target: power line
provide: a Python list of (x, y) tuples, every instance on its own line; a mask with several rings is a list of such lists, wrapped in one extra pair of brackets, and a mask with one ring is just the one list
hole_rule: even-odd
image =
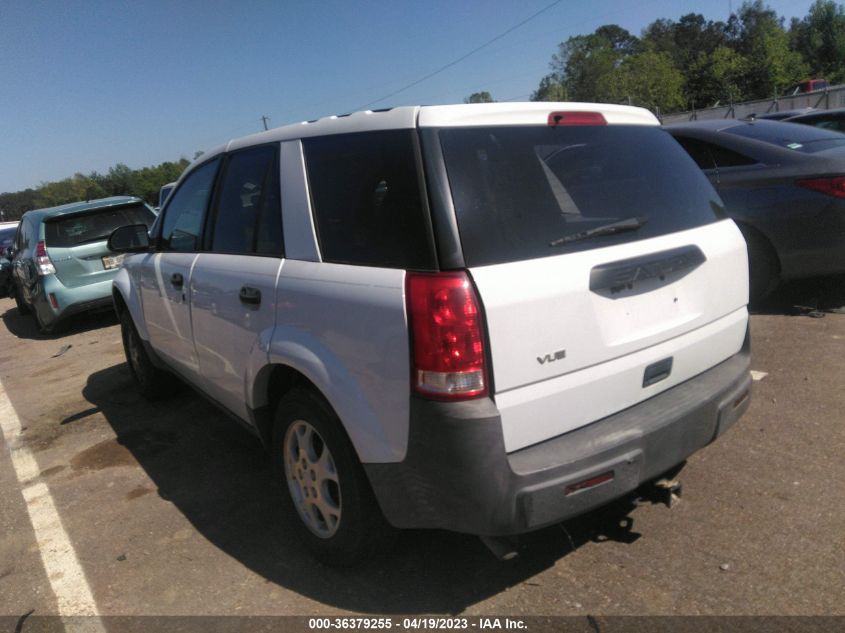
[(353, 111), (361, 110), (371, 105), (381, 102), (409, 89), (423, 82), (466, 59), (491, 44), (501, 39), (515, 30), (562, 2), (562, 0), (556, 0), (517, 24), (513, 26), (467, 53), (422, 77), (389, 94), (377, 99), (353, 108)]

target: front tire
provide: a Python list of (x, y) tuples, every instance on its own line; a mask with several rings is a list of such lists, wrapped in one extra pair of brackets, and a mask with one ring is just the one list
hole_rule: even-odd
[(137, 389), (142, 396), (149, 400), (156, 400), (170, 394), (174, 389), (175, 377), (163, 370), (156, 367), (150, 359), (135, 326), (131, 316), (128, 310), (123, 310), (120, 315), (121, 331), (124, 349), (130, 372)]
[(772, 293), (779, 283), (780, 268), (777, 256), (773, 248), (765, 238), (753, 230), (740, 227), (747, 244), (749, 263), (749, 297), (751, 303), (756, 304), (763, 300)]
[(355, 565), (391, 547), (397, 532), (384, 518), (353, 447), (333, 410), (324, 400), (312, 391), (295, 388), (280, 401), (276, 412), (272, 447), (275, 472), (285, 483), (285, 503), (300, 538), (316, 559), (329, 566), (342, 567)]

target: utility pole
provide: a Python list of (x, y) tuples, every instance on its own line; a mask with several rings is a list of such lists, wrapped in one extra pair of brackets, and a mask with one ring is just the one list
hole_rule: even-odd
[(262, 115), (261, 119), (263, 123), (264, 127), (265, 132), (266, 131), (268, 130), (267, 121), (269, 121), (269, 117), (265, 116), (267, 115)]

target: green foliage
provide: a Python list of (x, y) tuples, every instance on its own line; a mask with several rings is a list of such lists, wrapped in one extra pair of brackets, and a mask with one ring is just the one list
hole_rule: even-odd
[(88, 200), (117, 195), (134, 195), (142, 198), (153, 206), (157, 206), (159, 189), (162, 185), (176, 180), (189, 163), (188, 159), (183, 158), (176, 162), (165, 162), (158, 165), (134, 170), (121, 163), (111, 167), (106, 175), (93, 172), (87, 176), (79, 173), (70, 178), (52, 182), (45, 182), (35, 189), (0, 194), (0, 208), (6, 221), (18, 219), (27, 210), (50, 207), (82, 200)]
[(808, 14), (801, 20), (793, 19), (789, 35), (792, 48), (800, 54), (809, 66), (809, 75), (815, 78), (825, 78), (834, 83), (845, 82), (845, 9), (831, 0), (817, 0), (810, 8)]
[(538, 89), (531, 94), (530, 101), (537, 101), (554, 102), (563, 101), (568, 101), (568, 92), (566, 88), (554, 74), (549, 74), (541, 79)]
[(605, 25), (590, 34), (573, 36), (560, 44), (550, 63), (551, 72), (542, 78), (531, 99), (536, 101), (565, 100), (631, 103), (664, 110), (708, 107), (720, 103), (769, 98), (808, 77), (825, 78), (833, 82), (845, 82), (845, 9), (833, 0), (816, 0), (803, 20), (794, 19), (788, 32), (784, 27), (783, 19), (761, 0), (749, 0), (725, 22), (707, 20), (696, 12), (681, 16), (678, 20), (660, 19), (648, 25), (639, 39), (616, 25)]
[(464, 103), (470, 104), (481, 103), (493, 103), (494, 100), (489, 92), (485, 91), (472, 93), (469, 97), (464, 99)]
[(789, 49), (789, 36), (783, 27), (783, 20), (771, 9), (764, 6), (762, 0), (743, 3), (739, 11), (735, 47), (736, 51), (747, 59), (747, 70), (745, 74), (745, 86), (748, 93), (754, 98), (763, 98), (777, 94), (804, 78), (809, 71), (799, 52)]
[(662, 111), (680, 108), (685, 104), (683, 91), (684, 79), (679, 70), (675, 67), (669, 54), (663, 52), (645, 51), (627, 57), (619, 66), (599, 79), (597, 86), (597, 95), (602, 102), (626, 102), (653, 110), (658, 109)]
[[(593, 34), (574, 36), (559, 45), (558, 53), (552, 56), (550, 81), (555, 82), (564, 87), (569, 98), (576, 101), (594, 101), (598, 91), (599, 83), (604, 81), (605, 77), (616, 69), (623, 60), (634, 52), (638, 39), (617, 25), (605, 25), (597, 29)], [(542, 87), (535, 94), (541, 92)]]

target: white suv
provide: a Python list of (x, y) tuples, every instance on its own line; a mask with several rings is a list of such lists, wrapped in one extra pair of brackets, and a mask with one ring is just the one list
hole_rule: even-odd
[(130, 253), (114, 284), (114, 302), (120, 316), (129, 367), (143, 394), (160, 395), (176, 373), (256, 433), (271, 450), (302, 537), (319, 557), (332, 564), (354, 563), (384, 544), (394, 528), (442, 528), (493, 537), (519, 534), (555, 523), (621, 496), (677, 465), (728, 429), (748, 407), (750, 396), (746, 249), (743, 239), (702, 172), (648, 111), (632, 107), (570, 103), (499, 104), (395, 108), (320, 119), (241, 138), (203, 155), (181, 176), (149, 238), (143, 225), (118, 229), (110, 238), (113, 250)]

